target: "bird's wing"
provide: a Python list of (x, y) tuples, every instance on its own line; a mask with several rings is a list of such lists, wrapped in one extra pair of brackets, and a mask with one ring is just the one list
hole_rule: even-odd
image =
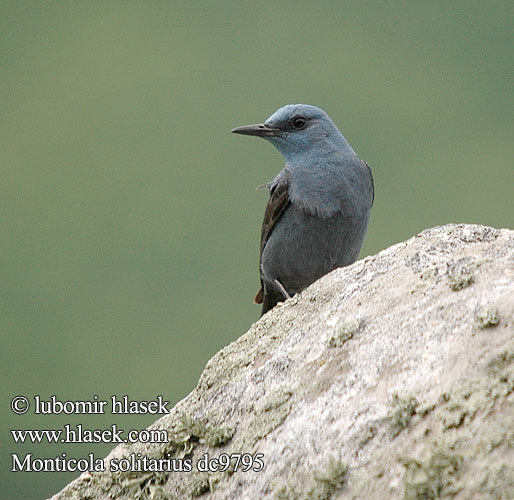
[(371, 167), (369, 165), (366, 161), (363, 161), (361, 160), (367, 169), (370, 177), (371, 183), (371, 206), (373, 205), (374, 199), (374, 184)]
[[(260, 257), (260, 262), (261, 264), (263, 251), (266, 244), (276, 224), (290, 203), (289, 194), (289, 175), (283, 175), (277, 183), (270, 186), (270, 197), (266, 207), (261, 232)], [(261, 276), (261, 288), (254, 298), (254, 302), (257, 304), (262, 304), (264, 297), (264, 288)]]

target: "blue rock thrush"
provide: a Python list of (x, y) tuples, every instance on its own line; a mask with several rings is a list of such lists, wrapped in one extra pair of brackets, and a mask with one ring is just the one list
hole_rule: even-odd
[(373, 178), (369, 165), (360, 160), (352, 148), (325, 112), (317, 107), (301, 104), (283, 106), (261, 124), (244, 126), (233, 129), (233, 133), (262, 137), (272, 143), (284, 157), (286, 162), (284, 169), (267, 185), (270, 195), (262, 224), (260, 254), (260, 270), (261, 288), (255, 298), (255, 303), (262, 304), (262, 315), (278, 303), (298, 293), (319, 278), (336, 268), (352, 264), (358, 257), (365, 235), (374, 197)]

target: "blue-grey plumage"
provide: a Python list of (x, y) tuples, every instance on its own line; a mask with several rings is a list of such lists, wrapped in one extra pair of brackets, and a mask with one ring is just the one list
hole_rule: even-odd
[(374, 195), (372, 174), (368, 165), (359, 159), (354, 151), (329, 117), (323, 110), (309, 105), (297, 104), (282, 107), (261, 124), (238, 127), (232, 132), (248, 135), (260, 136), (272, 143), (282, 154), (287, 162), (284, 168), (269, 184), (270, 198), (266, 210), (261, 233), (260, 273), (262, 287), (255, 301), (263, 304), (262, 315), (279, 302), (299, 292), (323, 275), (338, 267), (349, 265), (357, 259), (365, 236)]

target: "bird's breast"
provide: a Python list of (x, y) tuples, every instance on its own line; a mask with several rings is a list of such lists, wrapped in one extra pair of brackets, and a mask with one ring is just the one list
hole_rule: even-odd
[(371, 201), (369, 196), (370, 186), (369, 174), (360, 167), (362, 163), (357, 157), (350, 162), (335, 162), (327, 163), (322, 162), (308, 165), (300, 164), (288, 169), (290, 178), (289, 185), (289, 197), (292, 202), (306, 212), (323, 218), (327, 218), (341, 211), (351, 216), (356, 212), (366, 211), (371, 207)]
[(359, 253), (366, 230), (367, 218), (357, 217), (338, 211), (329, 216), (321, 217), (309, 212), (292, 202), (277, 223), (263, 251), (261, 263), (261, 271), (265, 281), (280, 280), (290, 293), (296, 293), (323, 275), (338, 267), (347, 265), (355, 261)]

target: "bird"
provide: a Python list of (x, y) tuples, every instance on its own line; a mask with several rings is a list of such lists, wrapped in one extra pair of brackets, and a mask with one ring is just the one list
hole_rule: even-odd
[(261, 316), (273, 308), (276, 304), (294, 296), (322, 276), (339, 267), (350, 265), (357, 260), (366, 233), (374, 198), (374, 187), (371, 169), (368, 164), (360, 159), (325, 111), (315, 106), (303, 104), (288, 104), (278, 109), (262, 123), (233, 128), (231, 133), (261, 137), (268, 141), (281, 153), (285, 160), (285, 166), (274, 179), (263, 186), (269, 190), (270, 196), (266, 206), (261, 231), (259, 266), (261, 287), (254, 300), (255, 304), (262, 304)]

